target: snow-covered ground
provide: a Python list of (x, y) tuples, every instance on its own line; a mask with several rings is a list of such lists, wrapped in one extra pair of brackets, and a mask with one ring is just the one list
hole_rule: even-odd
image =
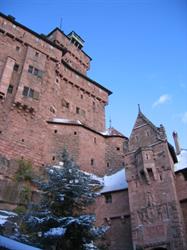
[(177, 156), (178, 160), (178, 163), (175, 164), (175, 171), (181, 170), (187, 168), (187, 150), (182, 150), (180, 154), (180, 155)]

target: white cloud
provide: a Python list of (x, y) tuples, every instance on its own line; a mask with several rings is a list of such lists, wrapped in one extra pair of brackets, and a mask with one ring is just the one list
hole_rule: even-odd
[(159, 105), (161, 105), (169, 101), (170, 99), (171, 101), (171, 96), (167, 94), (163, 94), (165, 95), (161, 95), (158, 99), (159, 100), (157, 100), (153, 103), (153, 107), (155, 107)]
[(187, 112), (185, 112), (182, 116), (182, 122), (187, 124)]

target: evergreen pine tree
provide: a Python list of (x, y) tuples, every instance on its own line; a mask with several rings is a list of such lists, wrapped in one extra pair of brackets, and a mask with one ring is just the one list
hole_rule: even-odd
[(81, 250), (94, 250), (98, 248), (93, 244), (93, 240), (104, 233), (105, 227), (96, 228), (94, 225), (95, 217), (94, 215), (86, 213), (87, 206), (94, 202), (96, 195), (95, 191), (101, 187), (101, 183), (90, 175), (81, 171), (77, 165), (70, 159), (66, 150), (64, 150), (60, 157), (60, 162), (58, 166), (49, 166), (46, 170), (47, 176), (46, 180), (40, 180), (36, 182), (41, 192), (41, 200), (39, 204), (31, 205), (29, 209), (22, 219), (21, 225), (18, 229), (19, 233), (18, 237), (30, 244), (38, 245), (44, 249)]

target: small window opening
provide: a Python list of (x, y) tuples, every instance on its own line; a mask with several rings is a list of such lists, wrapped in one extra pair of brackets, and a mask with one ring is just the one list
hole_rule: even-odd
[(24, 139), (20, 140), (23, 142), (24, 142)]
[(54, 133), (57, 133), (58, 131), (59, 130), (54, 130)]
[(78, 107), (76, 107), (76, 114), (79, 114), (80, 112), (80, 108)]
[(55, 111), (56, 112), (54, 107), (51, 106), (50, 108), (50, 112), (54, 113), (55, 115)]
[(110, 163), (108, 161), (107, 163), (107, 167), (110, 167)]
[(19, 68), (19, 64), (15, 64), (14, 67), (14, 71), (16, 71), (17, 72)]
[(94, 137), (94, 143), (98, 142), (96, 141), (96, 137)]
[(35, 56), (38, 57), (39, 55), (39, 53), (37, 52), (35, 52)]
[(163, 177), (161, 173), (159, 176), (160, 177), (160, 181), (164, 180), (163, 179)]
[(7, 94), (8, 93), (12, 94), (14, 86), (13, 88), (13, 85), (9, 85), (7, 90)]
[(147, 172), (150, 179), (150, 180), (154, 180), (154, 176), (152, 168), (147, 168)]
[(81, 99), (83, 99), (83, 95), (81, 93)]
[(27, 96), (29, 91), (29, 88), (25, 86), (24, 85), (23, 93), (22, 91), (23, 96)]
[(148, 161), (149, 157), (149, 154), (146, 154), (146, 158)]
[(105, 197), (105, 203), (112, 203), (112, 197), (111, 193), (108, 193), (104, 195)]
[(122, 162), (122, 166), (125, 166), (125, 164), (126, 163)]
[(91, 166), (94, 166), (94, 159), (92, 158), (90, 162)]
[(74, 131), (74, 135), (77, 135), (77, 133), (78, 132)]
[(34, 75), (37, 76), (38, 76), (39, 70), (36, 68), (34, 68)]
[(32, 74), (33, 70), (33, 66), (29, 65), (28, 72)]
[(34, 94), (34, 90), (28, 87), (24, 86), (23, 93), (22, 91), (23, 96), (28, 97), (29, 97), (33, 98)]
[(116, 147), (116, 150), (119, 151), (120, 151), (120, 147)]
[(34, 90), (33, 89), (29, 89), (28, 97), (29, 95), (29, 97), (33, 97), (34, 93)]
[(150, 132), (148, 131), (146, 131), (146, 136), (150, 136)]
[(52, 158), (53, 162), (55, 160), (55, 156), (53, 156)]
[(0, 131), (0, 134), (2, 134), (2, 131)]
[(20, 47), (18, 46), (16, 46), (16, 51), (19, 52), (20, 51)]
[(143, 181), (146, 181), (146, 178), (145, 173), (142, 169), (140, 172), (141, 177)]
[(96, 109), (96, 105), (94, 101), (93, 103), (93, 111), (97, 110)]

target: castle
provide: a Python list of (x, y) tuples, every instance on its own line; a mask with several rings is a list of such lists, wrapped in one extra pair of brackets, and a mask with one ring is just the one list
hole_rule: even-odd
[(109, 184), (108, 188), (104, 188), (101, 195), (96, 202), (95, 209), (98, 224), (107, 224), (111, 226), (107, 234), (107, 242), (110, 250), (152, 249), (182, 250), (186, 249), (186, 238), (185, 233), (187, 226), (187, 188), (186, 165), (174, 172), (174, 165), (177, 161), (175, 150), (167, 141), (166, 133), (163, 126), (157, 127), (147, 119), (140, 109), (130, 137), (128, 138), (112, 127), (105, 129), (105, 107), (108, 103), (108, 97), (112, 92), (87, 76), (87, 72), (90, 66), (91, 59), (83, 50), (84, 40), (73, 31), (67, 35), (57, 27), (47, 35), (40, 35), (15, 21), (14, 17), (5, 15), (1, 13), (0, 18), (0, 142), (0, 154), (8, 159), (24, 158), (32, 161), (35, 166), (43, 166), (57, 161), (57, 155), (65, 147), (74, 159), (80, 166), (82, 170), (101, 176), (109, 175), (114, 177), (118, 185), (113, 186)]

